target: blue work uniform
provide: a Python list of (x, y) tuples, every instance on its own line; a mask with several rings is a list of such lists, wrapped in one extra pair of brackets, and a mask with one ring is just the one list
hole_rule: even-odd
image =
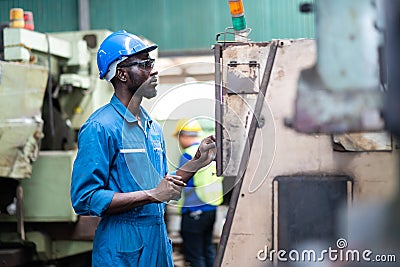
[(82, 215), (101, 216), (102, 218), (96, 231), (93, 245), (92, 266), (127, 266), (156, 267), (173, 266), (171, 242), (168, 237), (164, 220), (165, 203), (153, 203), (144, 205), (123, 213), (109, 215), (105, 214), (110, 204), (115, 192), (131, 192), (155, 188), (167, 172), (167, 164), (165, 150), (165, 144), (160, 126), (157, 122), (153, 121), (144, 109), (140, 107), (141, 124), (114, 95), (109, 103), (93, 113), (81, 128), (78, 137), (78, 153), (73, 168), (71, 188), (71, 199), (75, 212)]

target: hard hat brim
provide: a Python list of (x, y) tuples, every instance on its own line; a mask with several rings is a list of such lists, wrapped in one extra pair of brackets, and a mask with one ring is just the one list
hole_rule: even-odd
[(201, 135), (201, 132), (190, 131), (180, 130), (182, 131), (175, 132), (174, 135), (176, 137), (182, 134), (183, 135), (194, 137), (197, 137)]

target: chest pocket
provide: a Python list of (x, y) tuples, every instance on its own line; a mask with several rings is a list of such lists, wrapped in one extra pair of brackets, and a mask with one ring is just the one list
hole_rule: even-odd
[(155, 139), (151, 140), (153, 156), (153, 158), (152, 162), (156, 172), (160, 175), (163, 176), (165, 171), (164, 169), (163, 162), (163, 149), (160, 140), (153, 140)]
[(150, 175), (149, 174), (149, 170), (151, 167), (151, 163), (148, 156), (144, 143), (140, 142), (125, 142), (119, 151), (120, 171), (119, 179), (120, 177), (120, 183), (124, 188), (126, 190), (137, 190), (150, 189), (151, 184), (149, 182)]

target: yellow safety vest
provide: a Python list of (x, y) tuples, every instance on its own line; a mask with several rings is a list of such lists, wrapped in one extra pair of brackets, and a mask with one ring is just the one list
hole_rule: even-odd
[[(199, 199), (203, 202), (207, 204), (216, 206), (220, 205), (223, 201), (223, 188), (222, 184), (223, 178), (216, 175), (216, 162), (212, 161), (210, 164), (202, 168), (195, 173), (193, 177), (193, 182), (195, 187), (195, 191)], [(183, 150), (183, 152), (189, 154), (193, 158), (197, 151), (198, 146), (193, 145)], [(180, 207), (184, 204), (184, 194), (182, 194), (182, 198), (177, 202)]]

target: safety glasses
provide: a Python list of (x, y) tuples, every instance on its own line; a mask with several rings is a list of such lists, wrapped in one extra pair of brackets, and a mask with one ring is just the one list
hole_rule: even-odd
[(155, 59), (150, 58), (145, 60), (140, 61), (136, 61), (129, 63), (125, 65), (119, 66), (121, 68), (129, 67), (137, 65), (141, 68), (147, 70), (151, 70), (154, 66)]

